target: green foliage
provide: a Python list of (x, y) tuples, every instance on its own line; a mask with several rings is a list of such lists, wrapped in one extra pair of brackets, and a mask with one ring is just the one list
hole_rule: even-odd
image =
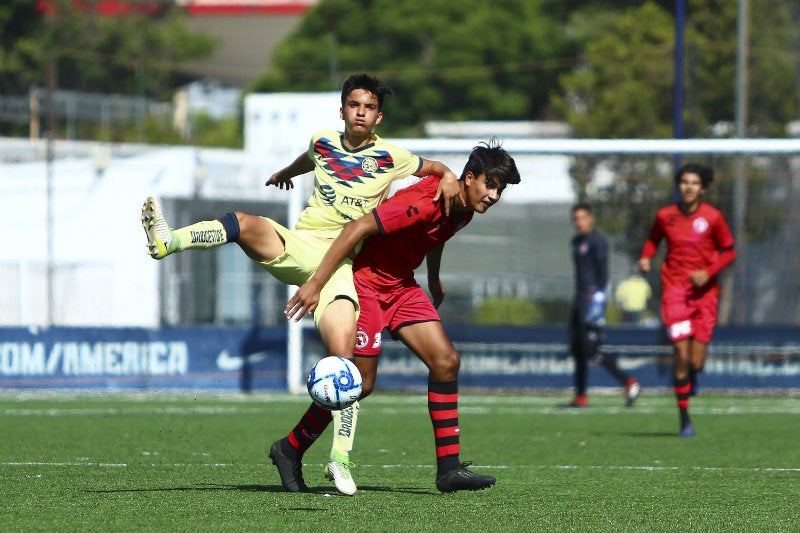
[[(192, 31), (187, 26), (184, 14), (177, 6), (163, 5), (158, 16), (131, 15), (119, 17), (106, 17), (75, 7), (78, 3), (67, 0), (55, 0), (56, 14), (44, 17), (30, 9), (36, 2), (13, 2), (0, 10), (0, 25), (3, 29), (3, 71), (9, 84), (19, 93), (27, 90), (30, 85), (45, 86), (45, 66), (48, 54), (56, 64), (57, 88), (125, 94), (142, 94), (159, 99), (171, 99), (174, 84), (180, 80), (179, 68), (182, 63), (209, 56), (217, 42), (209, 36)], [(9, 44), (6, 39), (6, 28), (12, 28), (15, 39)]]
[(243, 149), (243, 126), (240, 117), (233, 117), (216, 120), (211, 118), (205, 114), (197, 114), (191, 117), (192, 127), (192, 134), (189, 140), (192, 144), (199, 146), (234, 148)]
[(297, 31), (278, 47), (273, 58), (274, 68), (252, 85), (253, 91), (312, 90), (339, 90), (344, 77), (354, 72), (364, 71), (377, 76), (394, 89), (399, 104), (390, 104), (382, 130), (403, 131), (429, 120), (501, 119), (531, 119), (546, 114), (548, 96), (555, 88), (557, 75), (567, 67), (556, 59), (568, 55), (568, 42), (557, 20), (547, 14), (548, 0), (506, 0), (500, 10), (494, 3), (477, 0), (410, 0), (403, 2), (382, 0), (366, 3), (355, 0), (324, 0), (305, 16)]
[[(75, 137), (85, 139), (94, 139), (104, 142), (118, 142), (175, 145), (184, 145), (189, 144), (197, 146), (232, 148), (241, 149), (243, 145), (241, 121), (238, 117), (215, 120), (204, 114), (199, 114), (192, 117), (192, 133), (187, 139), (175, 128), (170, 118), (160, 118), (154, 115), (147, 115), (139, 122), (98, 124), (93, 122), (80, 121), (75, 124)], [(63, 131), (59, 134), (64, 135)]]
[[(584, 61), (571, 72), (562, 76), (559, 92), (553, 94), (553, 106), (562, 112), (579, 137), (618, 138), (662, 138), (672, 136), (674, 60), (674, 17), (670, 10), (651, 0), (634, 9), (601, 12), (577, 9), (571, 20), (579, 38), (584, 39)], [(706, 137), (710, 124), (733, 121), (736, 69), (737, 3), (726, 0), (699, 0), (688, 4), (685, 39), (685, 81), (684, 132), (687, 137)], [(798, 26), (792, 23), (791, 1), (753, 0), (751, 4), (751, 26), (749, 46), (749, 134), (757, 136), (785, 136), (785, 122), (795, 118), (800, 110), (799, 80), (796, 76), (798, 61), (792, 47), (798, 38)]]
[(542, 312), (534, 301), (526, 299), (521, 299), (506, 297), (491, 297), (483, 300), (474, 312), (474, 324), (479, 325), (505, 325), (518, 326), (539, 324), (542, 319)]
[(562, 111), (578, 137), (615, 138), (649, 137), (654, 138), (669, 137), (671, 133), (672, 99), (664, 96), (671, 94), (672, 80), (673, 22), (669, 14), (651, 1), (616, 18), (609, 31), (586, 43), (585, 63), (560, 79), (564, 93), (554, 96), (554, 104)]
[[(750, 80), (748, 86), (749, 136), (767, 136), (782, 137), (786, 135), (785, 126), (787, 121), (796, 118), (800, 109), (799, 81), (796, 74), (799, 63), (795, 50), (791, 44), (798, 34), (798, 26), (792, 19), (791, 10), (792, 2), (769, 0), (750, 0), (750, 16), (748, 76)], [(737, 16), (738, 2), (723, 0), (704, 0), (693, 4), (689, 11), (687, 39), (687, 105), (685, 116), (689, 135), (706, 136), (705, 127), (718, 121), (732, 121), (734, 117), (734, 101), (736, 68)]]

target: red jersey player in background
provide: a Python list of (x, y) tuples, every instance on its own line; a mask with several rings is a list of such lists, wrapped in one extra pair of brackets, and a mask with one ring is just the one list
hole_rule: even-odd
[(673, 369), (673, 385), (680, 414), (681, 436), (690, 437), (695, 434), (688, 412), (689, 398), (694, 385), (695, 374), (702, 370), (707, 350), (716, 324), (719, 292), (716, 275), (735, 260), (734, 238), (724, 217), (718, 209), (702, 201), (702, 197), (713, 180), (713, 169), (705, 166), (691, 163), (683, 166), (676, 173), (675, 180), (680, 196), (678, 203), (659, 209), (649, 238), (643, 248), (639, 262), (640, 271), (650, 272), (650, 259), (655, 255), (660, 240), (667, 239), (667, 253), (661, 269), (662, 295), (661, 310), (662, 321), (674, 346)]
[[(306, 312), (313, 312), (319, 299), (319, 292), (336, 266), (366, 237), (353, 265), (354, 279), (361, 309), (354, 358), (363, 378), (362, 399), (372, 392), (377, 371), (383, 329), (387, 328), (393, 337), (402, 341), (429, 369), (428, 408), (434, 431), (437, 464), (436, 487), (443, 492), (484, 489), (495, 484), (495, 477), (479, 475), (467, 469), (460, 461), (459, 427), (457, 405), (460, 356), (445, 332), (436, 309), (445, 297), (445, 288), (439, 277), (440, 261), (445, 242), (472, 220), (473, 213), (483, 213), (498, 201), (507, 184), (519, 184), (520, 176), (512, 157), (494, 141), (474, 147), (458, 183), (467, 199), (465, 207), (455, 206), (450, 216), (445, 215), (440, 202), (432, 202), (439, 182), (435, 177), (428, 177), (413, 186), (401, 190), (362, 219), (348, 223), (329, 249), (316, 272), (287, 303), (286, 314), (298, 321)], [(414, 272), (424, 258), (427, 262), (428, 286), (433, 303), (414, 279)], [(329, 474), (337, 483), (337, 489), (347, 494), (355, 493), (355, 483), (341, 486), (337, 477)], [(334, 434), (338, 430), (334, 418)]]

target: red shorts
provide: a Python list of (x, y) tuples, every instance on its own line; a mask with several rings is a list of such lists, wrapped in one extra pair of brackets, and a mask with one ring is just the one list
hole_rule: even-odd
[(384, 328), (388, 328), (392, 333), (403, 326), (413, 323), (432, 321), (441, 321), (438, 313), (426, 293), (415, 283), (401, 284), (387, 291), (383, 289), (379, 291), (361, 281), (356, 277), (355, 281), (360, 307), (360, 313), (357, 324), (357, 338), (354, 354), (361, 356), (378, 356), (381, 350), (381, 334)]
[(662, 296), (661, 310), (662, 320), (666, 328), (670, 341), (674, 342), (692, 337), (701, 342), (710, 344), (717, 319), (718, 297), (718, 290), (699, 291), (682, 287), (675, 287), (665, 290)]

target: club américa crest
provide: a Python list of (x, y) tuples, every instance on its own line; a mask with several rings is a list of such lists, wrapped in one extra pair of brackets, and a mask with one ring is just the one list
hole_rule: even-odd
[(361, 166), (362, 170), (366, 173), (373, 173), (378, 170), (378, 164), (376, 160), (372, 157), (367, 156), (363, 158), (361, 162)]

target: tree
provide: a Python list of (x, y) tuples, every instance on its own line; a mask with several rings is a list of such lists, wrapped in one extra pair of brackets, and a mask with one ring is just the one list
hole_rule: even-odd
[[(620, 15), (609, 14), (606, 19), (607, 33), (588, 35), (583, 63), (561, 78), (561, 92), (553, 94), (553, 103), (573, 126), (577, 136), (615, 138), (654, 138), (671, 136), (673, 111), (672, 87), (673, 83), (674, 15), (653, 1), (649, 1)], [(737, 12), (737, 3), (729, 0), (697, 0), (690, 3), (685, 41), (686, 58), (684, 123), (687, 136), (708, 137), (710, 126), (720, 122), (731, 122), (734, 118)], [(796, 117), (800, 107), (796, 66), (793, 62), (792, 43), (798, 39), (798, 30), (791, 20), (791, 3), (787, 0), (753, 0), (751, 12), (750, 79), (758, 82), (750, 84), (750, 132), (759, 135), (784, 136), (786, 122)], [(572, 19), (580, 27), (583, 19), (579, 11)]]
[(564, 93), (553, 95), (554, 105), (562, 111), (578, 137), (615, 138), (670, 137), (672, 111), (670, 98), (672, 82), (673, 21), (669, 14), (652, 2), (647, 2), (640, 7), (629, 11), (615, 21), (610, 31), (586, 43), (584, 60), (576, 69), (560, 78)]
[(26, 0), (13, 0), (0, 7), (0, 27), (3, 31), (0, 71), (4, 87), (11, 93), (23, 94), (32, 85), (43, 85), (45, 66), (48, 54), (56, 64), (58, 88), (64, 89), (144, 95), (161, 99), (171, 98), (174, 85), (180, 80), (179, 67), (183, 62), (206, 57), (213, 51), (216, 42), (210, 37), (190, 30), (180, 9), (174, 5), (162, 3), (156, 15), (134, 14), (114, 17), (104, 16), (84, 7), (91, 3), (77, 3), (70, 0), (52, 0), (53, 10), (48, 15), (34, 10), (37, 3)]
[(548, 95), (556, 89), (557, 74), (571, 66), (558, 59), (571, 56), (567, 39), (557, 20), (547, 14), (550, 8), (558, 4), (556, 0), (504, 0), (502, 10), (495, 3), (478, 0), (409, 0), (402, 2), (391, 0), (323, 0), (303, 18), (297, 31), (278, 47), (274, 55), (274, 68), (254, 83), (251, 91), (320, 90), (338, 90), (344, 78), (351, 73), (363, 71), (377, 76), (392, 87), (401, 103), (391, 107), (391, 119), (381, 128), (397, 130), (412, 128), (428, 120), (472, 120), (534, 119), (549, 115)]
[(33, 47), (37, 30), (41, 24), (41, 17), (36, 8), (35, 3), (28, 0), (9, 0), (0, 5), (0, 94), (20, 94), (28, 89), (31, 77), (27, 75), (26, 69), (30, 67), (25, 50)]

